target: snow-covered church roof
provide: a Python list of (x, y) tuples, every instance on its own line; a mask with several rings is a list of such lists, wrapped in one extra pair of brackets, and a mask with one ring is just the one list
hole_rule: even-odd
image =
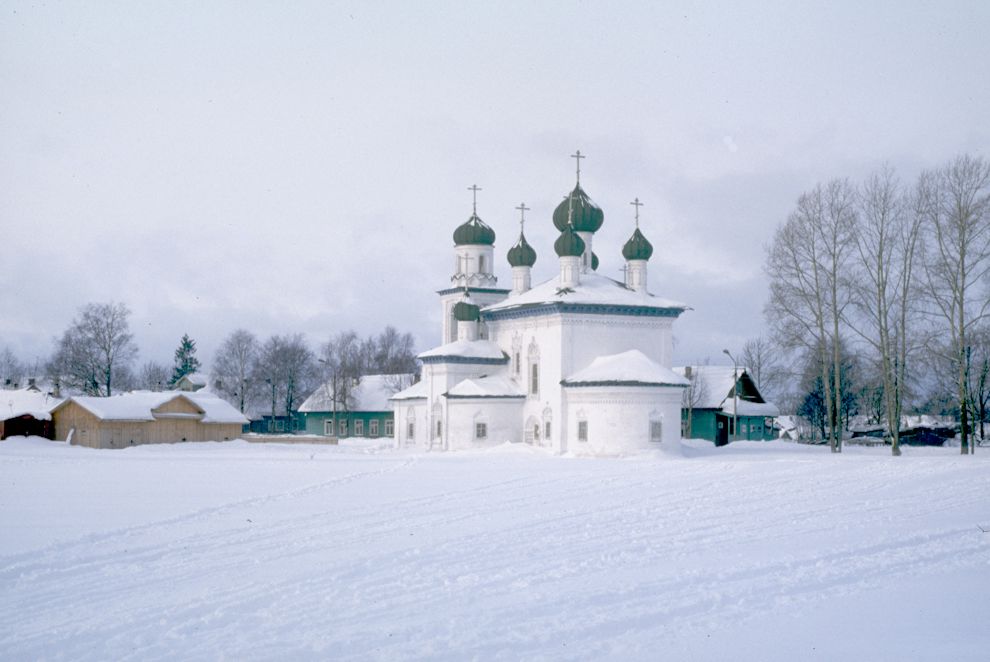
[(506, 363), (509, 359), (497, 344), (487, 340), (458, 340), (421, 353), (416, 357), (425, 363), (453, 362), (458, 363)]
[(619, 385), (644, 386), (686, 386), (690, 383), (682, 376), (652, 360), (641, 351), (633, 349), (617, 354), (598, 357), (588, 366), (569, 376), (562, 382), (564, 386), (596, 386)]
[(569, 313), (571, 307), (576, 311), (586, 309), (590, 312), (649, 314), (676, 317), (689, 308), (686, 304), (630, 289), (622, 283), (594, 272), (581, 273), (580, 283), (573, 287), (561, 288), (559, 275), (520, 294), (511, 296), (500, 302), (486, 307), (481, 311), (484, 317), (498, 317), (531, 312), (541, 312), (547, 307), (557, 307)]
[(450, 398), (524, 398), (525, 394), (514, 380), (502, 375), (487, 375), (479, 377), (466, 379), (460, 382), (450, 389), (445, 395)]
[[(382, 412), (391, 410), (390, 399), (396, 394), (412, 383), (413, 374), (380, 375), (366, 375), (361, 377), (357, 385), (350, 392), (351, 404), (350, 409), (354, 411)], [(326, 412), (333, 411), (334, 393), (333, 385), (329, 383), (319, 387), (303, 402), (298, 411), (303, 412)]]

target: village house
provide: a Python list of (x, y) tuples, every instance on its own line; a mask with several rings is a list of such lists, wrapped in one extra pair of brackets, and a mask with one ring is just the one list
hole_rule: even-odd
[(721, 446), (736, 440), (767, 441), (778, 437), (773, 421), (779, 414), (778, 406), (765, 400), (745, 367), (701, 365), (697, 366), (675, 367), (674, 371), (688, 379), (692, 383), (685, 397), (686, 405), (682, 411), (682, 435), (712, 441)]
[(37, 436), (52, 439), (54, 434), (50, 410), (61, 400), (38, 389), (32, 381), (28, 388), (9, 390), (0, 390), (0, 439), (16, 436)]
[(319, 387), (303, 402), (298, 411), (298, 428), (306, 433), (344, 438), (349, 437), (392, 437), (394, 433), (394, 417), (393, 406), (389, 399), (397, 392), (412, 384), (414, 376), (410, 374), (367, 375), (360, 378), (356, 384), (352, 385), (346, 397), (335, 398), (333, 385), (329, 383)]

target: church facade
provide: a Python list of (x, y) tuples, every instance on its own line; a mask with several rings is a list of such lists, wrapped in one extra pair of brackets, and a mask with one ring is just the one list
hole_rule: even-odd
[(558, 453), (591, 454), (619, 454), (679, 441), (682, 394), (689, 381), (672, 371), (672, 323), (688, 308), (683, 304), (656, 296), (648, 292), (648, 264), (654, 249), (639, 228), (637, 199), (635, 229), (621, 250), (625, 265), (623, 283), (599, 274), (593, 238), (604, 222), (604, 214), (581, 187), (579, 169), (577, 184), (552, 215), (559, 235), (553, 246), (558, 268), (555, 277), (534, 286), (530, 274), (538, 255), (521, 230), (517, 241), (506, 254), (512, 273), (512, 290), (498, 289), (494, 269), (495, 232), (477, 216), (476, 203), (471, 217), (454, 231), (454, 270), (451, 287), (439, 290), (443, 323), (440, 345), (419, 355), (422, 365), (420, 381), (393, 396), (396, 445), (432, 449), (468, 449), (516, 441), (547, 447)]

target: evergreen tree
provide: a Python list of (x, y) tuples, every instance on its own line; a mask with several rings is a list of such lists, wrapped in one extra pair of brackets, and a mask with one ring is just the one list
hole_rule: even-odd
[(198, 371), (201, 366), (200, 362), (195, 355), (196, 351), (195, 342), (186, 334), (184, 334), (175, 353), (175, 359), (172, 377), (170, 381), (170, 386), (174, 387), (182, 377)]

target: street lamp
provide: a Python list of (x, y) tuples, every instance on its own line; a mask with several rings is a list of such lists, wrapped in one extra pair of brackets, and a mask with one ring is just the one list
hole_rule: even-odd
[(723, 351), (733, 362), (733, 376), (734, 380), (733, 387), (733, 436), (738, 437), (738, 421), (737, 417), (738, 401), (738, 386), (737, 363), (735, 359), (727, 349), (723, 349)]
[(275, 382), (271, 379), (266, 378), (265, 381), (267, 384), (271, 385), (272, 391), (272, 407), (271, 412), (270, 428), (269, 432), (274, 434), (275, 428), (275, 414), (276, 400), (275, 398), (276, 386)]

